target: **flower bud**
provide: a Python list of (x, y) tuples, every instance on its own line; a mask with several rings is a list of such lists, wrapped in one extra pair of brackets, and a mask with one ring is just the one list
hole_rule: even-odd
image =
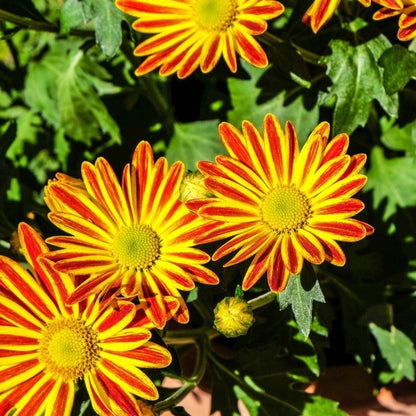
[(204, 176), (199, 172), (188, 172), (185, 176), (182, 182), (180, 189), (180, 199), (183, 203), (187, 203), (188, 201), (200, 199), (209, 198), (214, 195), (206, 188), (204, 180)]
[(226, 297), (217, 304), (214, 310), (214, 325), (217, 330), (225, 336), (230, 338), (245, 335), (254, 322), (254, 319), (251, 306), (241, 297)]

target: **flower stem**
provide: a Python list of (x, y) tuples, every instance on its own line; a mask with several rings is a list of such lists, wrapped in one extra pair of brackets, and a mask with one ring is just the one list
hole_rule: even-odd
[(155, 408), (156, 412), (161, 412), (170, 408), (176, 405), (184, 398), (198, 385), (202, 378), (205, 372), (207, 360), (209, 341), (208, 337), (204, 336), (198, 340), (197, 344), (198, 348), (197, 353), (197, 362), (195, 368), (194, 374), (189, 378), (185, 380), (183, 385), (170, 396), (167, 398), (155, 404)]
[[(317, 66), (322, 66), (320, 62), (321, 56), (302, 47), (298, 45), (293, 42), (289, 42), (291, 46), (292, 46), (297, 50), (304, 60), (304, 61)], [(271, 46), (275, 43), (285, 43), (285, 40), (269, 32), (265, 32), (262, 36), (262, 38), (265, 42), (267, 44)]]
[[(22, 16), (0, 9), (0, 20), (8, 22), (29, 30), (40, 31), (40, 32), (59, 33), (59, 27), (47, 22), (40, 21), (34, 20), (30, 18)], [(90, 30), (71, 29), (69, 33), (71, 35), (75, 35), (85, 37), (94, 36), (94, 32)]]
[(273, 302), (277, 301), (277, 294), (274, 292), (270, 291), (248, 301), (248, 303), (251, 307), (253, 311), (254, 310)]
[(164, 342), (168, 345), (176, 345), (193, 344), (197, 343), (197, 340), (204, 336), (209, 339), (213, 338), (219, 334), (214, 328), (210, 328), (206, 326), (202, 326), (202, 327), (194, 329), (174, 330), (167, 331), (163, 336)]

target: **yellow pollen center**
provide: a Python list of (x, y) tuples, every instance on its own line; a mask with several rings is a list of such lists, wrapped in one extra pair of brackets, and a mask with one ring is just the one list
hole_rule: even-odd
[(262, 217), (265, 223), (269, 225), (271, 229), (279, 233), (289, 233), (303, 227), (306, 223), (311, 214), (309, 200), (304, 194), (292, 186), (283, 186), (276, 188), (266, 196), (261, 207)]
[(65, 382), (82, 378), (84, 374), (94, 367), (96, 362), (99, 357), (99, 350), (97, 332), (90, 326), (86, 326), (84, 322), (78, 319), (72, 318), (61, 318), (50, 323), (43, 331), (42, 336), (39, 342), (39, 360), (46, 365), (46, 370), (56, 378), (62, 377)]
[(232, 25), (236, 17), (238, 4), (236, 0), (196, 0), (195, 11), (196, 20), (202, 29), (212, 32), (217, 31), (225, 31)]
[(147, 225), (141, 224), (123, 228), (114, 236), (112, 249), (113, 255), (119, 265), (128, 268), (145, 269), (151, 267), (160, 254), (160, 239), (156, 233)]

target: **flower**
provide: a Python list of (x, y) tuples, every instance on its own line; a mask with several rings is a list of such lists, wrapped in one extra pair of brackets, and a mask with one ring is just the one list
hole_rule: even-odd
[(134, 29), (143, 33), (155, 34), (138, 45), (133, 53), (139, 56), (148, 56), (136, 70), (135, 74), (139, 76), (149, 72), (160, 66), (159, 75), (167, 76), (176, 72), (179, 78), (184, 78), (190, 75), (199, 65), (203, 73), (210, 72), (215, 66), (222, 54), (231, 71), (235, 73), (237, 69), (236, 52), (253, 65), (259, 67), (265, 67), (268, 62), (266, 54), (254, 37), (265, 32), (267, 28), (266, 20), (274, 18), (283, 13), (284, 7), (280, 2), (272, 0), (116, 0), (116, 5), (124, 12), (138, 18), (133, 24)]
[(416, 37), (416, 0), (373, 0), (373, 2), (384, 6), (374, 14), (373, 17), (376, 21), (398, 15), (400, 15), (399, 22), (398, 39), (402, 41), (408, 41)]
[(163, 347), (150, 341), (151, 331), (138, 325), (136, 307), (133, 303), (126, 301), (99, 303), (97, 296), (90, 296), (82, 302), (69, 306), (64, 303), (68, 291), (73, 290), (73, 280), (66, 274), (57, 272), (53, 267), (53, 263), (41, 256), (48, 252), (48, 248), (37, 232), (25, 223), (20, 223), (18, 232), (22, 249), (33, 275), (16, 262), (0, 255), (0, 414), (7, 416), (13, 414), (14, 408), (20, 414), (37, 416), (70, 415), (74, 399), (76, 384), (83, 377), (94, 411), (101, 416), (142, 416), (135, 395), (147, 400), (158, 399), (158, 392), (152, 381), (140, 368), (159, 368), (168, 366), (171, 361), (170, 353)]
[(218, 276), (203, 265), (210, 260), (209, 255), (193, 247), (195, 237), (203, 232), (208, 225), (179, 200), (179, 190), (184, 174), (183, 162), (176, 162), (169, 169), (165, 157), (154, 162), (152, 149), (148, 142), (141, 141), (134, 152), (132, 164), (125, 167), (121, 187), (112, 168), (104, 158), (100, 158), (93, 164), (85, 161), (82, 165), (83, 186), (65, 178), (50, 181), (45, 190), (45, 200), (51, 211), (49, 218), (57, 226), (72, 235), (51, 237), (46, 241), (62, 249), (49, 253), (48, 257), (55, 262), (56, 269), (62, 272), (83, 276), (82, 282), (69, 297), (68, 302), (77, 302), (92, 294), (114, 289), (126, 297), (136, 297), (147, 306), (143, 309), (151, 321), (159, 328), (163, 327), (176, 300), (176, 312), (173, 317), (183, 324), (189, 320), (188, 310), (179, 290), (189, 291), (194, 288), (196, 282), (218, 284)]
[[(314, 33), (317, 33), (319, 29), (323, 27), (332, 17), (339, 5), (341, 0), (314, 0), (313, 4), (309, 7), (301, 21), (311, 27)], [(358, 0), (362, 4), (367, 7), (371, 5), (371, 0)]]
[(254, 256), (243, 280), (242, 288), (247, 291), (267, 271), (268, 282), (272, 291), (279, 292), (285, 288), (290, 274), (300, 274), (304, 259), (314, 264), (320, 264), (325, 260), (340, 267), (345, 264), (345, 254), (335, 240), (346, 241), (358, 241), (373, 232), (372, 227), (356, 219), (350, 218), (365, 207), (359, 199), (350, 198), (366, 184), (366, 177), (359, 172), (366, 160), (365, 154), (346, 155), (349, 140), (346, 134), (338, 134), (327, 144), (329, 133), (329, 123), (323, 122), (315, 128), (300, 152), (296, 132), (292, 123), (288, 122), (284, 131), (275, 116), (268, 114), (264, 118), (263, 137), (251, 122), (243, 121), (243, 133), (229, 123), (221, 123), (219, 129), (222, 141), (230, 156), (218, 156), (215, 163), (202, 161), (198, 163), (198, 169), (206, 176), (205, 184), (216, 197), (208, 199), (188, 202), (203, 217), (220, 223), (197, 239), (201, 244), (232, 237), (212, 255), (214, 261), (233, 252), (238, 251), (224, 266), (233, 265)]
[(245, 335), (250, 327), (253, 325), (254, 321), (253, 313), (250, 304), (241, 297), (235, 296), (237, 297), (226, 297), (217, 304), (214, 310), (214, 325), (217, 330), (225, 336), (230, 338)]

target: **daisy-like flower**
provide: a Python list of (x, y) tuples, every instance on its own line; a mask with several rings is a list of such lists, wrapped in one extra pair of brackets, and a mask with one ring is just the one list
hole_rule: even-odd
[(400, 15), (399, 22), (399, 29), (397, 35), (399, 40), (404, 41), (408, 41), (416, 37), (416, 0), (373, 0), (373, 2), (384, 6), (373, 15), (373, 19), (380, 20), (388, 18), (393, 16)]
[[(301, 21), (311, 27), (314, 33), (317, 33), (319, 29), (323, 27), (332, 17), (339, 5), (341, 0), (314, 0), (313, 4), (309, 7)], [(358, 0), (362, 4), (367, 7), (371, 5), (371, 0)]]
[(46, 241), (62, 249), (50, 253), (49, 258), (53, 260), (58, 271), (84, 276), (81, 283), (69, 297), (68, 302), (77, 302), (92, 294), (115, 289), (123, 296), (132, 297), (137, 296), (144, 305), (147, 316), (158, 328), (162, 328), (170, 315), (172, 299), (176, 300), (174, 319), (185, 324), (189, 319), (188, 310), (179, 290), (189, 291), (194, 288), (195, 282), (218, 284), (218, 276), (203, 265), (210, 260), (209, 255), (193, 247), (195, 238), (207, 228), (208, 224), (189, 210), (179, 199), (179, 190), (184, 174), (183, 162), (176, 162), (169, 169), (166, 159), (162, 157), (155, 162), (150, 144), (143, 141), (136, 147), (131, 164), (125, 166), (121, 185), (108, 162), (101, 157), (93, 164), (85, 161), (82, 165), (82, 183), (61, 175), (45, 187), (45, 200), (51, 211), (49, 218), (57, 226), (71, 235), (51, 237)]
[(218, 156), (215, 163), (200, 161), (198, 167), (206, 177), (205, 184), (216, 197), (188, 202), (191, 209), (198, 210), (198, 215), (220, 223), (197, 240), (204, 243), (232, 237), (213, 254), (213, 260), (217, 260), (233, 252), (238, 251), (224, 266), (229, 266), (254, 257), (244, 277), (242, 286), (245, 291), (255, 284), (261, 276), (267, 272), (268, 282), (272, 291), (279, 292), (285, 288), (290, 274), (299, 274), (305, 260), (318, 265), (325, 260), (340, 267), (346, 263), (345, 255), (336, 241), (357, 241), (372, 233), (372, 227), (356, 219), (350, 218), (365, 207), (359, 199), (350, 198), (365, 185), (366, 177), (359, 172), (366, 160), (365, 154), (350, 156), (346, 154), (349, 141), (347, 134), (338, 134), (327, 144), (329, 133), (329, 123), (323, 122), (315, 128), (300, 152), (296, 132), (292, 123), (288, 121), (285, 133), (278, 121), (271, 113), (264, 118), (263, 137), (251, 122), (244, 121), (242, 133), (229, 123), (222, 123), (219, 128), (221, 139), (230, 156)]
[(50, 260), (41, 257), (49, 252), (46, 245), (37, 232), (22, 222), (19, 227), (20, 244), (33, 274), (11, 259), (0, 255), (0, 414), (6, 416), (10, 415), (29, 416), (70, 416), (73, 404), (76, 385), (79, 379), (83, 378), (94, 410), (100, 416), (142, 416), (135, 395), (150, 401), (158, 398), (158, 392), (152, 381), (140, 368), (159, 368), (168, 366), (172, 360), (170, 354), (164, 347), (149, 341), (152, 333), (140, 325), (143, 316), (134, 304), (125, 300), (100, 303), (94, 294), (80, 303), (65, 305), (66, 293), (73, 290), (73, 281), (68, 275), (57, 272)]
[(138, 18), (133, 24), (133, 28), (140, 32), (154, 35), (140, 43), (133, 52), (138, 56), (148, 56), (138, 68), (135, 73), (139, 76), (149, 72), (160, 66), (159, 75), (167, 76), (176, 72), (179, 78), (186, 78), (200, 66), (203, 73), (210, 72), (215, 66), (222, 55), (231, 71), (236, 73), (237, 67), (236, 52), (243, 58), (253, 65), (259, 67), (265, 67), (268, 62), (266, 54), (254, 37), (265, 32), (267, 28), (267, 20), (277, 17), (283, 13), (284, 7), (280, 2), (272, 0), (116, 0), (116, 5), (124, 12)]

